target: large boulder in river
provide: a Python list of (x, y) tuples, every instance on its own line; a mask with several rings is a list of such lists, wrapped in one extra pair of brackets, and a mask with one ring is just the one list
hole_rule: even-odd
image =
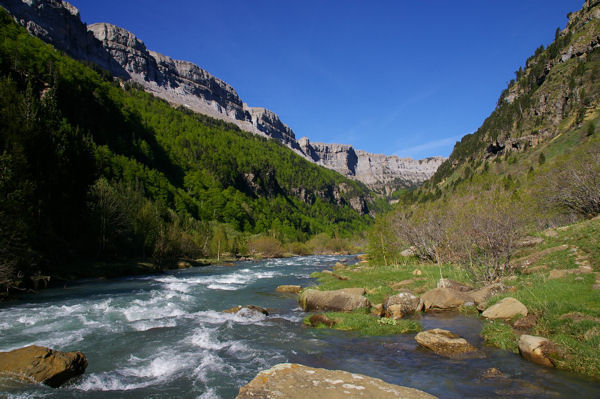
[(441, 329), (433, 329), (418, 333), (415, 338), (418, 344), (429, 349), (442, 356), (453, 357), (475, 352), (478, 350), (463, 338), (449, 331)]
[(491, 306), (482, 313), (482, 316), (488, 319), (496, 319), (509, 320), (518, 315), (520, 315), (524, 317), (528, 315), (528, 310), (526, 306), (516, 299), (511, 297), (506, 297), (496, 304)]
[[(304, 311), (334, 311), (349, 312), (361, 308), (370, 308), (371, 305), (368, 299), (361, 295), (354, 294), (349, 290), (321, 291), (312, 289), (308, 289), (301, 293), (299, 297), (299, 303)], [(359, 289), (363, 291), (364, 293), (364, 289)]]
[(262, 371), (249, 383), (240, 389), (237, 399), (275, 398), (298, 399), (318, 398), (323, 399), (345, 399), (349, 398), (394, 399), (398, 398), (409, 399), (435, 399), (435, 397), (420, 390), (390, 384), (378, 379), (358, 374), (335, 370), (329, 370), (309, 367), (297, 364), (286, 363), (277, 365), (268, 370)]
[(467, 303), (475, 303), (472, 297), (466, 293), (454, 290), (450, 288), (435, 288), (424, 293), (421, 298), (423, 301), (425, 310), (448, 310), (455, 309)]
[(87, 361), (85, 356), (80, 352), (62, 352), (39, 346), (29, 346), (22, 348), (7, 352), (0, 352), (0, 376), (19, 380), (27, 382), (43, 383), (52, 387), (58, 387), (71, 378), (83, 374), (87, 366)]
[(421, 311), (423, 307), (423, 301), (408, 291), (404, 291), (390, 297), (383, 304), (386, 316), (393, 319), (399, 319), (405, 316)]
[(535, 363), (549, 367), (554, 367), (554, 364), (550, 358), (557, 353), (556, 346), (547, 339), (542, 337), (527, 335), (521, 335), (518, 342), (519, 352), (523, 358)]

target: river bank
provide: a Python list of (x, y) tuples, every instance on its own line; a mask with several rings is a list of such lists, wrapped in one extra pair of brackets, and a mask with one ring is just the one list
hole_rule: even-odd
[[(501, 282), (507, 288), (486, 299), (485, 306), (455, 306), (454, 311), (480, 318), (481, 312), (506, 298), (515, 298), (527, 308), (527, 318), (518, 315), (505, 320), (482, 318), (483, 326), (482, 337), (487, 345), (493, 345), (519, 355), (519, 338), (524, 335), (539, 336), (547, 339), (554, 345), (549, 361), (555, 367), (589, 376), (600, 380), (600, 260), (599, 252), (600, 220), (590, 220), (574, 225), (543, 232), (521, 248), (513, 261), (518, 267), (518, 274), (504, 278)], [(366, 296), (376, 309), (389, 297), (403, 291), (409, 291), (418, 297), (439, 286), (440, 277), (471, 286), (470, 276), (463, 269), (453, 265), (422, 264), (408, 256), (404, 264), (393, 266), (361, 265), (353, 267), (339, 267), (334, 275), (327, 273), (316, 273), (312, 275), (319, 280), (318, 290), (334, 290), (357, 287), (366, 289)], [(375, 335), (406, 331), (417, 331), (423, 328), (419, 324), (420, 314), (391, 321), (376, 312), (358, 310), (351, 313), (325, 312), (324, 315), (335, 322), (334, 328), (357, 331), (363, 334)], [(310, 317), (306, 316), (305, 323), (310, 325)]]
[[(325, 269), (338, 273), (336, 263), (353, 263), (354, 256), (311, 256), (238, 263), (235, 267), (210, 266), (168, 271), (163, 274), (111, 279), (73, 282), (64, 289), (49, 288), (34, 295), (24, 295), (11, 302), (0, 304), (0, 352), (35, 344), (63, 351), (80, 351), (85, 354), (89, 364), (85, 374), (68, 385), (57, 389), (35, 385), (2, 385), (1, 393), (12, 398), (74, 398), (127, 397), (231, 398), (260, 372), (280, 363), (297, 363), (312, 367), (347, 371), (381, 379), (388, 383), (418, 389), (442, 398), (495, 397), (517, 396), (526, 398), (555, 397), (599, 397), (600, 387), (595, 381), (553, 369), (542, 368), (508, 352), (484, 345), (481, 320), (461, 313), (421, 314), (418, 320), (423, 329), (444, 328), (455, 332), (483, 350), (484, 358), (458, 360), (443, 358), (419, 348), (412, 333), (374, 336), (364, 336), (356, 332), (308, 328), (303, 325), (305, 314), (298, 306), (295, 295), (275, 292), (277, 285), (315, 286), (316, 282), (310, 275)], [(269, 309), (269, 316), (260, 313), (238, 314), (222, 313), (226, 309), (249, 303)], [(505, 375), (501, 378), (486, 378), (483, 372), (495, 366)]]

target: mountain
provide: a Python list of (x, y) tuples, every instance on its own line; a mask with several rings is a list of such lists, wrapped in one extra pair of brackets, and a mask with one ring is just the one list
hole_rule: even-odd
[(8, 10), (20, 24), (27, 28), (29, 32), (77, 59), (94, 63), (118, 77), (138, 83), (147, 91), (177, 106), (183, 106), (193, 111), (236, 124), (243, 130), (278, 140), (310, 161), (337, 171), (350, 178), (364, 183), (372, 189), (382, 193), (390, 193), (398, 188), (418, 186), (431, 176), (444, 159), (440, 157), (428, 158), (420, 161), (359, 151), (348, 145), (312, 143), (308, 140), (298, 141), (292, 129), (280, 120), (276, 113), (261, 107), (251, 107), (244, 103), (233, 87), (192, 63), (174, 59), (147, 49), (144, 43), (129, 31), (108, 23), (98, 23), (87, 26), (81, 22), (79, 11), (67, 2), (59, 0), (1, 0), (0, 4)]
[(399, 203), (389, 214), (378, 218), (371, 239), (371, 254), (381, 261), (400, 260), (402, 251), (412, 245), (420, 257), (439, 262), (461, 263), (471, 270), (480, 266), (478, 278), (491, 280), (512, 272), (511, 258), (516, 244), (522, 235), (600, 214), (600, 42), (600, 0), (587, 0), (580, 10), (568, 14), (568, 23), (564, 29), (556, 28), (554, 41), (548, 46), (541, 45), (515, 74), (515, 78), (501, 94), (495, 109), (476, 132), (466, 135), (456, 144), (450, 156), (419, 189), (398, 194)]
[(449, 158), (440, 166), (432, 180), (432, 185), (437, 185), (448, 179), (452, 174), (467, 162), (479, 162), (529, 152), (552, 141), (562, 135), (581, 127), (587, 121), (593, 119), (600, 99), (600, 88), (597, 83), (600, 72), (598, 61), (600, 53), (600, 0), (586, 0), (581, 10), (568, 14), (568, 23), (565, 29), (557, 28), (554, 42), (546, 48), (542, 44), (519, 70), (515, 72), (515, 77), (500, 96), (496, 109), (475, 133), (464, 136), (454, 149)]

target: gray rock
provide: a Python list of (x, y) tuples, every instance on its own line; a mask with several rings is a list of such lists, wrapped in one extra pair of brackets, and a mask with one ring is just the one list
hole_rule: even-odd
[(313, 368), (297, 364), (286, 363), (277, 365), (268, 370), (262, 371), (249, 383), (240, 389), (237, 399), (268, 398), (305, 399), (311, 398), (334, 399), (360, 398), (381, 399), (401, 398), (406, 399), (435, 399), (435, 397), (424, 392), (415, 389), (389, 384), (379, 379), (343, 371)]
[(394, 319), (398, 319), (422, 310), (423, 306), (423, 301), (410, 292), (402, 292), (388, 298), (383, 305), (384, 307), (386, 316)]

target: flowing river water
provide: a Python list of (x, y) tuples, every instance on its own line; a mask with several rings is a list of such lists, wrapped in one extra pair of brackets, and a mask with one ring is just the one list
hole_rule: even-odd
[[(309, 366), (350, 371), (380, 378), (390, 383), (417, 388), (442, 398), (545, 397), (600, 398), (600, 385), (598, 381), (528, 363), (515, 354), (484, 346), (480, 337), (481, 323), (477, 318), (448, 313), (429, 314), (419, 317), (424, 329), (446, 328), (459, 334), (484, 351), (485, 359), (447, 360), (417, 347), (412, 334), (377, 337), (363, 337), (351, 332), (307, 328), (302, 325), (304, 315), (298, 307), (294, 296), (275, 293), (275, 288), (282, 284), (314, 285), (310, 274), (354, 257), (312, 256), (254, 262), (240, 262), (234, 267), (214, 266), (170, 272), (166, 274), (101, 281), (83, 281), (69, 284), (66, 288), (50, 289), (0, 305), (0, 352), (35, 344), (66, 351), (81, 350), (87, 357), (89, 365), (85, 374), (67, 386), (55, 389), (40, 385), (26, 385), (4, 380), (0, 382), (0, 397), (17, 398), (235, 398), (239, 389), (260, 371), (282, 362), (302, 363)], [(258, 305), (271, 310), (270, 316), (226, 314), (220, 311), (238, 305)], [(506, 375), (501, 378), (482, 378), (482, 371), (495, 366)]]

